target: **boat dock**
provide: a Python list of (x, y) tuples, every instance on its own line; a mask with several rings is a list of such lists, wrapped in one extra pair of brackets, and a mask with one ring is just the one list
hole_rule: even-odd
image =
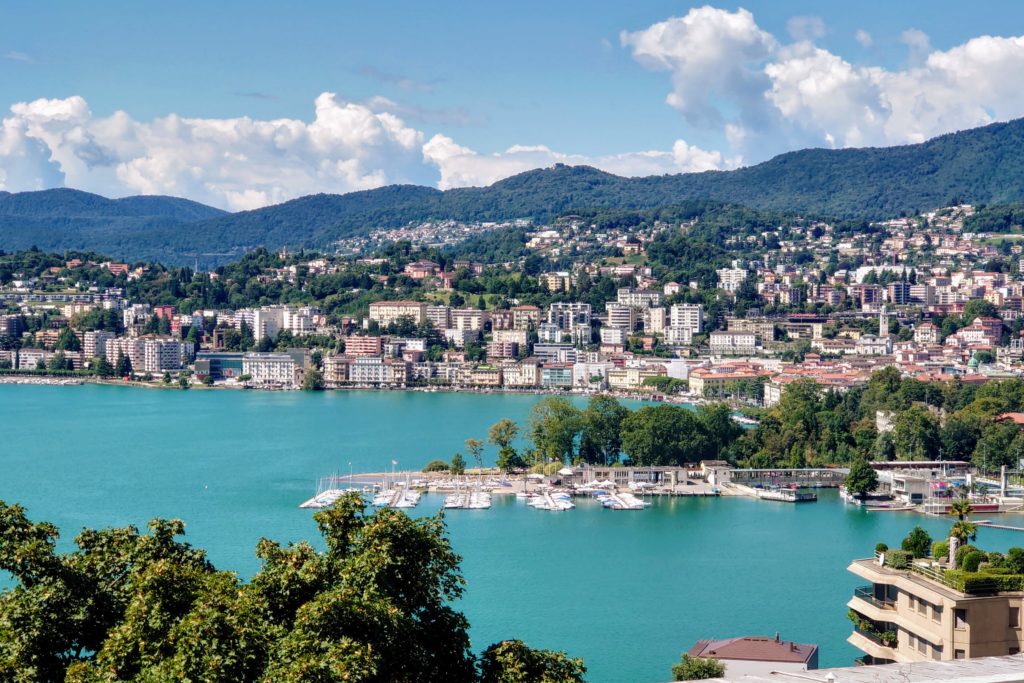
[(974, 523), (978, 526), (989, 528), (1024, 532), (1024, 527), (1020, 527), (1008, 525), (994, 523), (987, 520), (979, 520)]
[(727, 486), (735, 491), (738, 495), (743, 495), (763, 500), (768, 500), (782, 502), (794, 503), (817, 502), (817, 494), (812, 492), (802, 491), (791, 488), (777, 488), (775, 487), (763, 488), (752, 487), (735, 483)]

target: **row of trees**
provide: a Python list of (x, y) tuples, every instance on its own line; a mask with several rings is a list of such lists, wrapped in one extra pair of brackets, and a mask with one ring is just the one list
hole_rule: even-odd
[[(731, 419), (731, 410), (724, 404), (710, 404), (694, 410), (663, 403), (631, 410), (611, 396), (594, 396), (583, 409), (565, 397), (549, 395), (534, 404), (525, 430), (511, 420), (504, 419), (490, 427), (487, 442), (497, 448), (497, 466), (504, 470), (553, 464), (580, 463), (611, 465), (620, 462), (624, 453), (629, 463), (637, 465), (676, 465), (720, 457), (744, 430)], [(484, 442), (469, 438), (466, 451), (481, 465)], [(528, 443), (522, 450), (515, 447), (520, 434), (527, 437)]]

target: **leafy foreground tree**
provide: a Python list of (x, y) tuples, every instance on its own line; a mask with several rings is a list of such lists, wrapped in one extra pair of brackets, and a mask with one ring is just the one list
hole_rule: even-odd
[(76, 549), (63, 555), (55, 550), (59, 530), (50, 523), (31, 523), (20, 506), (0, 502), (0, 568), (11, 574), (18, 584), (0, 595), (0, 680), (13, 682), (62, 681), (69, 683), (187, 681), (284, 683), (474, 681), (543, 681), (572, 683), (582, 680), (583, 664), (560, 653), (532, 650), (516, 641), (495, 644), (478, 664), (469, 647), (468, 622), (448, 605), (462, 594), (464, 583), (441, 516), (417, 519), (387, 508), (369, 516), (359, 496), (351, 496), (314, 515), (327, 549), (321, 553), (305, 542), (285, 547), (263, 538), (255, 549), (263, 568), (246, 584), (232, 572), (215, 570), (203, 552), (177, 539), (185, 530), (181, 520), (153, 520), (146, 535), (132, 527), (83, 531), (75, 540)]
[(844, 482), (846, 488), (849, 493), (854, 495), (858, 498), (862, 499), (868, 494), (876, 489), (878, 485), (878, 478), (877, 473), (866, 460), (862, 458), (858, 458), (851, 465), (850, 470)]
[(694, 657), (684, 652), (680, 662), (672, 667), (673, 680), (680, 681), (703, 680), (721, 677), (725, 674), (726, 666), (716, 659), (710, 658)]

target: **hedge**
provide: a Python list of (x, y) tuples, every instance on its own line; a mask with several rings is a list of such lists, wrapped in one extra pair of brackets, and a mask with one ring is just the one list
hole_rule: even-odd
[(1000, 592), (1009, 591), (1024, 591), (1024, 575), (1018, 574), (995, 574), (983, 572), (969, 572), (961, 570), (948, 570), (944, 575), (949, 584), (956, 589), (964, 593), (979, 593), (996, 591)]
[(895, 569), (905, 569), (909, 568), (913, 558), (913, 554), (909, 551), (899, 550), (889, 550), (885, 555), (885, 566)]

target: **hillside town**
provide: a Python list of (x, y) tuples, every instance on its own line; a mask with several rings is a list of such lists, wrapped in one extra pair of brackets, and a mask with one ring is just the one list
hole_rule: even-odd
[[(275, 302), (232, 309), (149, 303), (131, 298), (132, 285), (149, 277), (150, 265), (68, 259), (39, 273), (7, 272), (0, 291), (0, 365), (8, 374), (91, 371), (104, 377), (255, 388), (392, 388), (431, 387), (481, 390), (572, 391), (725, 399), (762, 406), (775, 405), (787, 383), (806, 378), (839, 392), (865, 384), (873, 371), (890, 366), (917, 380), (977, 383), (1017, 376), (1024, 365), (1022, 247), (1015, 235), (964, 232), (964, 219), (974, 213), (971, 206), (958, 206), (872, 225), (871, 230), (841, 235), (831, 224), (804, 221), (755, 234), (739, 230), (726, 239), (740, 256), (715, 267), (713, 282), (668, 280), (671, 269), (649, 261), (647, 248), (670, 233), (688, 234), (698, 221), (601, 229), (576, 215), (533, 229), (525, 235), (524, 256), (499, 264), (447, 257), (414, 243), (401, 256), (378, 250), (347, 256), (277, 254), (282, 267), (264, 268), (252, 278), (313, 292), (318, 280), (358, 272), (373, 301), (345, 316), (329, 300), (303, 305)], [(515, 297), (463, 293), (483, 290), (473, 282), (493, 278), (529, 278), (536, 304)], [(604, 299), (579, 295), (581, 281), (613, 283)], [(190, 279), (216, 283), (222, 274), (187, 272)], [(526, 274), (528, 262), (566, 267)], [(430, 231), (430, 240), (447, 239)]]

